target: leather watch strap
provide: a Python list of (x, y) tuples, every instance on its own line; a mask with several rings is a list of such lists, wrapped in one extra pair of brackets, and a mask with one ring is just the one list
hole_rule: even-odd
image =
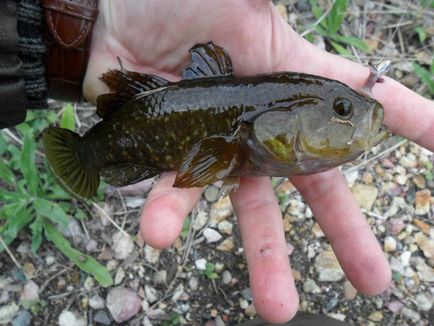
[(87, 65), (93, 25), (96, 20), (98, 13), (97, 6), (99, 1), (95, 0), (42, 0), (42, 4), (45, 14), (45, 26), (44, 37), (47, 47), (47, 54), (45, 63), (47, 80), (48, 84), (49, 96), (54, 98), (71, 101), (78, 101), (82, 100), (82, 84)]

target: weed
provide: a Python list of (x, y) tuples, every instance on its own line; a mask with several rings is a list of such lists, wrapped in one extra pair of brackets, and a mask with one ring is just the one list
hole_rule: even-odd
[[(31, 248), (33, 252), (37, 251), (45, 238), (50, 241), (66, 256), (81, 269), (90, 274), (103, 286), (108, 286), (112, 285), (112, 279), (106, 268), (91, 257), (73, 248), (57, 227), (68, 227), (70, 215), (83, 219), (87, 216), (75, 203), (71, 195), (60, 188), (53, 175), (48, 170), (44, 155), (38, 151), (38, 140), (43, 129), (57, 120), (55, 112), (40, 111), (30, 112), (25, 122), (15, 127), (18, 137), (9, 130), (0, 132), (0, 153), (3, 157), (0, 161), (0, 182), (3, 186), (0, 190), (0, 235), (7, 246), (16, 239), (19, 233), (26, 230), (30, 230), (32, 237)], [(70, 129), (74, 130), (74, 117), (73, 110), (67, 106), (61, 118), (61, 125)], [(15, 145), (11, 138), (22, 146)], [(0, 251), (5, 250), (1, 246)]]
[(335, 0), (328, 14), (323, 11), (318, 4), (318, 0), (310, 0), (312, 11), (318, 22), (318, 23), (315, 27), (315, 31), (321, 36), (325, 38), (336, 51), (341, 55), (349, 57), (353, 55), (345, 48), (345, 45), (351, 45), (369, 54), (370, 50), (367, 44), (359, 38), (352, 36), (346, 36), (338, 34), (339, 31), (346, 14), (348, 4), (348, 0)]

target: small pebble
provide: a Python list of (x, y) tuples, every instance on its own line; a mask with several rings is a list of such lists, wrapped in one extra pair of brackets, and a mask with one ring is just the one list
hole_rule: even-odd
[(102, 310), (98, 310), (95, 315), (94, 318), (94, 322), (96, 322), (105, 325), (110, 325), (112, 324), (111, 320), (106, 311)]
[(235, 246), (234, 242), (234, 238), (232, 236), (230, 237), (229, 237), (223, 241), (216, 247), (216, 249), (224, 252), (228, 252), (232, 250)]
[(346, 280), (343, 285), (344, 289), (344, 297), (348, 300), (354, 300), (357, 295), (357, 291), (354, 287), (350, 281)]
[(105, 306), (105, 302), (104, 300), (101, 296), (97, 295), (93, 295), (89, 300), (89, 306), (94, 309), (96, 310), (99, 309), (103, 309)]
[(303, 284), (303, 289), (305, 292), (312, 293), (321, 293), (321, 289), (319, 287), (312, 279), (308, 278), (307, 278), (305, 282)]
[(106, 304), (114, 320), (119, 323), (128, 320), (134, 316), (138, 313), (141, 307), (141, 301), (142, 301), (138, 295), (130, 289), (122, 287), (115, 287), (109, 290), (106, 300)]
[(384, 241), (384, 248), (385, 252), (391, 252), (395, 251), (397, 247), (397, 243), (395, 239), (393, 237), (389, 236), (387, 236)]
[(19, 312), (19, 314), (11, 321), (12, 326), (30, 326), (31, 320), (31, 315), (27, 310), (23, 310)]
[(87, 322), (85, 316), (83, 316), (77, 313), (67, 310), (63, 310), (58, 319), (59, 326), (87, 326)]
[(193, 289), (191, 290), (196, 291), (198, 289), (199, 285), (199, 281), (197, 277), (192, 276), (189, 280), (188, 282), (190, 289)]
[(218, 230), (222, 233), (227, 235), (231, 235), (233, 231), (233, 223), (230, 222), (225, 220), (225, 221), (220, 222), (218, 225)]
[(320, 253), (315, 260), (315, 267), (319, 275), (319, 281), (324, 281), (335, 282), (340, 280), (345, 276), (334, 253), (331, 249), (320, 252)]
[(127, 236), (119, 231), (115, 233), (114, 232), (112, 239), (113, 243), (112, 245), (112, 249), (117, 259), (122, 260), (126, 259), (127, 257), (131, 255), (134, 250), (134, 243), (131, 237)]
[(206, 266), (207, 260), (203, 258), (199, 259), (198, 258), (195, 262), (195, 265), (198, 270), (205, 270), (206, 268)]
[(117, 271), (115, 275), (114, 282), (115, 285), (119, 285), (123, 280), (125, 276), (125, 273), (122, 267), (119, 267), (117, 270)]
[(223, 284), (227, 285), (230, 284), (231, 280), (232, 280), (232, 276), (230, 272), (227, 270), (225, 270), (222, 274), (222, 280)]
[(206, 228), (203, 233), (203, 234), (207, 241), (207, 243), (211, 243), (219, 241), (222, 237), (221, 234), (214, 229), (210, 228)]
[(218, 199), (219, 195), (219, 189), (213, 185), (209, 185), (205, 190), (204, 195), (206, 200), (211, 203), (214, 202)]

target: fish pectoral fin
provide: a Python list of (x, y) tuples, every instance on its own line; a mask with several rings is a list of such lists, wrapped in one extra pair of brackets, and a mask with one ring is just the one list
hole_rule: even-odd
[(213, 183), (228, 176), (240, 163), (240, 145), (234, 137), (215, 136), (206, 138), (195, 144), (190, 152), (187, 156), (180, 168), (173, 186), (178, 188), (193, 187), (202, 187)]
[(128, 163), (118, 163), (101, 168), (100, 173), (102, 177), (107, 183), (112, 185), (118, 187), (124, 186), (136, 183), (141, 181), (158, 175), (161, 171), (155, 168), (140, 164)]
[(226, 76), (233, 75), (233, 68), (231, 60), (225, 49), (210, 42), (206, 44), (198, 44), (189, 50), (191, 57), (191, 61), (189, 65), (182, 73), (183, 79), (191, 79), (209, 77)]
[(170, 82), (165, 79), (157, 76), (125, 70), (113, 69), (103, 74), (100, 78), (110, 89), (113, 93), (104, 94), (99, 96), (97, 99), (97, 109), (96, 113), (102, 118), (105, 118), (115, 111), (121, 108), (128, 101), (137, 95), (152, 91), (157, 92), (159, 88), (161, 88)]

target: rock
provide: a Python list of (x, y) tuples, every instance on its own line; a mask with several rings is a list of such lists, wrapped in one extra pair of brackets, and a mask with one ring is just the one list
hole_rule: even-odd
[(320, 238), (325, 236), (321, 228), (318, 223), (314, 223), (313, 228), (312, 226), (312, 231), (316, 238)]
[(157, 301), (159, 297), (158, 293), (156, 289), (150, 286), (146, 285), (145, 286), (145, 292), (146, 298), (149, 303), (153, 303)]
[(418, 273), (418, 275), (421, 281), (426, 282), (434, 282), (434, 269), (426, 264), (423, 260), (424, 259), (419, 258), (416, 262), (416, 269)]
[(115, 285), (119, 285), (123, 280), (125, 276), (125, 273), (122, 267), (119, 267), (117, 270), (117, 271), (115, 275), (114, 282)]
[(29, 281), (24, 285), (23, 290), (21, 294), (20, 301), (23, 306), (27, 309), (28, 309), (39, 300), (39, 295), (38, 290), (39, 292), (39, 287), (35, 282), (31, 281)]
[(139, 312), (141, 305), (141, 299), (135, 292), (130, 289), (122, 287), (113, 287), (109, 292), (106, 299), (106, 304), (114, 320), (119, 323), (128, 320), (134, 316)]
[(165, 270), (161, 270), (157, 272), (154, 281), (158, 284), (166, 284), (167, 280), (167, 271)]
[(423, 311), (429, 311), (433, 305), (434, 301), (434, 297), (433, 294), (426, 292), (424, 293), (420, 293), (416, 295), (417, 307)]
[(59, 224), (58, 228), (63, 234), (64, 236), (68, 238), (72, 238), (74, 244), (78, 244), (83, 243), (85, 242), (87, 238), (86, 237), (82, 230), (81, 226), (80, 225), (76, 219), (69, 215), (67, 216), (68, 222), (68, 223), (67, 227), (61, 226)]
[(225, 220), (225, 221), (220, 222), (218, 225), (218, 229), (221, 233), (229, 235), (231, 235), (233, 231), (233, 223), (230, 222)]
[(401, 311), (402, 316), (407, 319), (412, 321), (412, 322), (416, 323), (420, 321), (420, 314), (417, 312), (413, 310), (406, 307), (404, 307)]
[(126, 207), (131, 209), (140, 208), (142, 207), (145, 201), (145, 198), (137, 196), (129, 196), (124, 198)]
[(412, 179), (413, 183), (420, 189), (425, 189), (426, 185), (426, 181), (424, 177), (422, 175), (418, 175), (413, 178)]
[(153, 326), (153, 325), (150, 320), (146, 315), (143, 320), (143, 326)]
[(227, 285), (230, 284), (231, 280), (232, 280), (232, 276), (230, 272), (227, 270), (225, 270), (222, 274), (222, 280), (223, 284)]
[(287, 245), (287, 252), (288, 256), (291, 256), (294, 251), (295, 247), (290, 243), (289, 242), (285, 245)]
[(355, 170), (346, 171), (344, 174), (344, 178), (345, 177), (349, 187), (353, 187), (356, 181), (359, 177), (359, 172), (356, 168)]
[(422, 233), (417, 233), (415, 236), (415, 240), (417, 244), (422, 250), (426, 258), (430, 259), (434, 258), (434, 240), (431, 239), (427, 237)]
[(253, 304), (250, 304), (244, 311), (244, 312), (247, 316), (251, 318), (255, 316), (256, 314), (257, 313), (255, 308)]
[(239, 301), (240, 308), (244, 310), (245, 309), (249, 306), (249, 304), (247, 300), (242, 298), (240, 298)]
[(51, 256), (47, 256), (45, 259), (45, 263), (46, 261), (47, 266), (51, 266), (52, 265), (56, 262), (56, 258), (55, 257), (50, 255)]
[(378, 192), (377, 188), (371, 185), (357, 184), (355, 184), (351, 189), (352, 192), (357, 202), (361, 208), (370, 211), (377, 197), (378, 193)]
[(405, 224), (401, 218), (391, 218), (387, 223), (387, 229), (389, 233), (393, 235), (397, 235), (404, 229), (405, 225)]
[(218, 199), (219, 195), (219, 190), (216, 186), (212, 185), (210, 185), (205, 189), (204, 196), (207, 201), (211, 203), (216, 201)]
[(348, 300), (354, 300), (357, 295), (357, 291), (354, 287), (350, 281), (346, 280), (343, 285), (344, 291), (344, 297)]
[(0, 309), (0, 324), (6, 324), (10, 322), (17, 314), (19, 310), (19, 306), (14, 303), (12, 303), (10, 304), (1, 306)]
[(395, 314), (399, 312), (404, 306), (402, 302), (395, 300), (386, 304), (386, 306), (391, 312)]
[(212, 205), (210, 211), (210, 224), (211, 226), (215, 226), (222, 221), (226, 219), (230, 216), (233, 215), (233, 209), (229, 196), (225, 196), (225, 197), (220, 198), (217, 202)]
[(394, 177), (395, 182), (402, 186), (406, 185), (406, 184), (408, 180), (408, 179), (407, 175), (403, 174), (399, 174)]
[(198, 258), (195, 262), (195, 265), (198, 270), (205, 270), (206, 268), (206, 266), (207, 260), (203, 258), (199, 259)]
[(243, 298), (250, 301), (251, 299), (252, 301), (252, 293), (250, 288), (248, 287), (246, 288), (245, 288), (240, 292)]
[(94, 309), (96, 310), (99, 309), (103, 309), (105, 306), (105, 302), (104, 300), (101, 296), (97, 295), (93, 295), (89, 300), (89, 306)]
[(134, 248), (134, 243), (131, 237), (125, 235), (119, 231), (115, 233), (114, 234), (112, 238), (113, 242), (112, 245), (112, 249), (114, 252), (116, 258), (120, 260), (126, 259), (133, 252)]
[(61, 314), (59, 316), (58, 323), (59, 321), (59, 326), (87, 326), (87, 322), (85, 317), (68, 310), (63, 310)]
[(89, 276), (85, 279), (85, 281), (83, 285), (84, 288), (90, 293), (93, 288), (95, 283), (93, 277)]
[(405, 267), (409, 266), (411, 256), (411, 252), (409, 251), (405, 251), (401, 254), (400, 258), (402, 265)]
[(112, 323), (112, 322), (106, 311), (102, 310), (98, 310), (95, 315), (94, 318), (94, 322), (99, 323), (105, 325), (111, 325)]
[(380, 322), (383, 318), (383, 313), (380, 311), (375, 311), (371, 313), (368, 317), (369, 320), (376, 322)]
[(199, 285), (199, 281), (197, 277), (192, 276), (189, 280), (188, 282), (190, 289), (193, 289), (191, 290), (195, 291), (197, 290)]
[(174, 302), (176, 302), (182, 298), (182, 296), (183, 298), (185, 293), (184, 291), (184, 287), (182, 283), (180, 283), (176, 288), (173, 293), (171, 300)]
[(118, 261), (114, 260), (110, 260), (107, 264), (106, 266), (108, 270), (108, 271), (112, 271), (116, 269), (117, 268), (119, 264)]
[(308, 278), (307, 278), (303, 285), (303, 289), (305, 292), (312, 293), (320, 293), (321, 291), (321, 290), (318, 286), (312, 279)]
[(231, 251), (235, 246), (234, 242), (234, 238), (231, 236), (226, 239), (220, 244), (217, 246), (217, 250), (219, 250), (225, 252)]
[(392, 252), (396, 250), (397, 244), (396, 240), (392, 237), (390, 236), (386, 236), (384, 242), (384, 248), (385, 252)]
[(207, 243), (211, 243), (219, 241), (222, 237), (220, 233), (219, 233), (215, 230), (211, 228), (206, 228), (203, 233), (203, 234), (207, 241)]
[(144, 248), (144, 252), (146, 261), (152, 264), (156, 264), (159, 260), (161, 250), (156, 249), (148, 245), (145, 245)]
[(427, 190), (423, 190), (416, 192), (415, 207), (415, 214), (418, 215), (423, 215), (428, 214), (430, 210), (431, 194), (430, 190), (426, 189)]
[(86, 243), (86, 247), (85, 248), (87, 252), (94, 252), (98, 251), (97, 245), (99, 244), (93, 239), (91, 239)]
[(276, 8), (278, 11), (280, 15), (284, 20), (286, 23), (288, 20), (288, 13), (286, 7), (282, 4), (278, 4), (276, 7)]
[(19, 314), (11, 321), (12, 326), (30, 326), (31, 321), (31, 317), (30, 313), (26, 310), (23, 310), (19, 312)]
[(415, 218), (413, 218), (412, 223), (416, 226), (424, 233), (428, 235), (430, 234), (431, 226), (427, 223), (419, 219)]
[(30, 279), (34, 277), (36, 272), (36, 269), (32, 263), (28, 262), (26, 262), (25, 264), (24, 262), (23, 269), (24, 273), (27, 278)]
[(326, 281), (335, 282), (340, 280), (345, 276), (342, 270), (334, 253), (331, 249), (329, 249), (319, 253), (315, 260), (315, 267), (319, 275), (319, 281)]
[(204, 211), (199, 211), (195, 217), (194, 219), (193, 226), (192, 226), (194, 230), (199, 230), (203, 228), (207, 224), (208, 220), (208, 214)]
[(397, 214), (400, 209), (404, 210), (408, 210), (409, 208), (404, 198), (400, 197), (394, 197), (391, 204), (390, 205), (389, 209), (384, 213), (384, 217), (387, 218), (391, 217)]

